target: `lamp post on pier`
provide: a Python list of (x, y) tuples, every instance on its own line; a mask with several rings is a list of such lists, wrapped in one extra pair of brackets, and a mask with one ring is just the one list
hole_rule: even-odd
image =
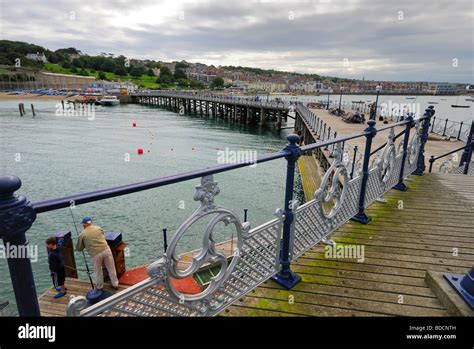
[(340, 88), (340, 97), (338, 110), (338, 114), (340, 117), (341, 113), (341, 110), (342, 96), (344, 88), (342, 85)]
[(333, 91), (330, 87), (328, 90), (328, 98), (326, 110), (329, 110), (330, 99), (330, 95)]
[(369, 118), (375, 120), (376, 118), (378, 103), (379, 96), (381, 89), (382, 91), (382, 86), (378, 85), (377, 84), (376, 89), (377, 94), (376, 97), (375, 106), (372, 114)]

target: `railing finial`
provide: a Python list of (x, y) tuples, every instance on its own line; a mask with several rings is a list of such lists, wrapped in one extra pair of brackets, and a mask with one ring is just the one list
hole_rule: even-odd
[(36, 213), (28, 200), (23, 196), (14, 193), (21, 187), (21, 180), (15, 176), (0, 176), (0, 238), (12, 248), (14, 247), (19, 251), (27, 251), (27, 255), (17, 256), (12, 258), (8, 257), (8, 263), (11, 278), (20, 317), (21, 316), (39, 316), (40, 312), (32, 270), (29, 255), (28, 241), (25, 233), (31, 226), (36, 218)]

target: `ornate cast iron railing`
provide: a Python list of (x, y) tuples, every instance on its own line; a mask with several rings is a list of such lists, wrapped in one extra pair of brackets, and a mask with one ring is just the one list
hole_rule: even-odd
[[(445, 159), (440, 165), (438, 169), (440, 173), (447, 173), (458, 174), (473, 175), (474, 171), (472, 162), (472, 155), (474, 147), (474, 121), (473, 121), (470, 128), (467, 137), (465, 146), (459, 148), (436, 157), (432, 155), (429, 161), (429, 172), (432, 173), (434, 162), (440, 159)], [(461, 150), (463, 152), (460, 154)]]
[[(0, 176), (0, 238), (13, 245), (27, 245), (26, 232), (40, 213), (69, 207), (71, 202), (78, 205), (159, 187), (201, 177), (201, 184), (197, 186), (194, 199), (200, 203), (199, 207), (177, 230), (163, 256), (148, 266), (149, 278), (87, 308), (87, 301), (83, 296), (72, 299), (68, 307), (68, 315), (85, 316), (210, 316), (217, 314), (270, 278), (288, 290), (301, 280), (291, 269), (291, 261), (319, 242), (331, 243), (331, 234), (340, 226), (350, 219), (366, 224), (371, 219), (364, 212), (366, 206), (392, 188), (405, 190), (404, 177), (412, 172), (421, 175), (425, 169), (423, 154), (431, 116), (435, 112), (428, 109), (423, 117), (415, 121), (411, 118), (377, 129), (373, 120), (363, 132), (298, 147), (299, 136), (295, 135), (288, 136), (289, 143), (282, 151), (258, 157), (257, 164), (283, 158), (287, 160), (286, 185), (283, 210), (276, 210), (276, 218), (252, 230), (247, 222), (242, 223), (234, 212), (215, 203), (215, 197), (221, 192), (213, 176), (219, 173), (251, 165), (247, 163), (226, 164), (147, 181), (30, 204), (25, 197), (14, 194), (20, 187), (22, 182), (15, 176)], [(329, 147), (333, 148), (333, 161), (323, 178), (321, 186), (316, 192), (314, 199), (300, 206), (293, 199), (295, 164), (301, 154)], [(20, 315), (40, 316), (31, 267), (28, 258), (9, 260), (10, 272)], [(181, 268), (175, 247), (192, 226), (204, 221), (208, 223), (202, 234), (202, 244), (200, 251), (186, 268)], [(180, 279), (191, 276), (208, 264), (219, 266), (220, 270), (207, 287), (198, 294), (183, 294), (173, 286), (173, 279)], [(343, 144), (358, 137), (365, 137), (365, 149), (360, 172), (351, 177), (343, 156)], [(222, 224), (233, 228), (237, 236), (233, 253), (230, 258), (217, 250), (213, 234), (216, 226)], [(377, 153), (377, 159), (370, 165), (372, 138), (388, 130), (387, 142), (383, 150)], [(402, 146), (395, 146), (393, 129), (398, 126), (406, 126)], [(416, 132), (409, 135), (414, 122)]]
[(434, 117), (431, 124), (430, 132), (448, 138), (453, 138), (465, 142), (469, 139), (471, 124), (470, 122), (459, 122), (447, 119), (443, 119)]

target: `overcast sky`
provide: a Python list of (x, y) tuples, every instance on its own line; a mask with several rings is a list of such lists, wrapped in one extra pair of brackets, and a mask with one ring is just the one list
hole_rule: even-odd
[(0, 1), (0, 38), (35, 43), (53, 50), (71, 46), (93, 55), (105, 52), (124, 55), (130, 58), (165, 60), (183, 60), (218, 65), (239, 65), (336, 76), (380, 80), (416, 80), (462, 82), (473, 82), (474, 23), (473, 0), (412, 0), (408, 1), (368, 0), (309, 0), (305, 1), (267, 0), (223, 0), (201, 1), (161, 0), (146, 1), (88, 0), (56, 1), (35, 0), (31, 1)]

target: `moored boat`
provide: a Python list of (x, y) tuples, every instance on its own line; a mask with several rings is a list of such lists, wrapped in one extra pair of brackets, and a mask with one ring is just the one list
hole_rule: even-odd
[(112, 106), (120, 104), (120, 100), (116, 97), (118, 96), (108, 95), (107, 95), (101, 98), (99, 102), (99, 103), (104, 106)]

